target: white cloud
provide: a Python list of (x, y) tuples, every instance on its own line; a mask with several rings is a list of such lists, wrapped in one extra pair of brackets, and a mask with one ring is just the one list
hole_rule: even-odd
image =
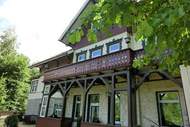
[(35, 62), (40, 61), (53, 56), (64, 51), (70, 49), (60, 42), (57, 41), (60, 36), (66, 27), (81, 7), (85, 0), (6, 0), (4, 4), (0, 8), (0, 18), (3, 18), (9, 21), (10, 24), (14, 27), (16, 32), (18, 36), (19, 48), (19, 52), (24, 54), (30, 58), (32, 63)]

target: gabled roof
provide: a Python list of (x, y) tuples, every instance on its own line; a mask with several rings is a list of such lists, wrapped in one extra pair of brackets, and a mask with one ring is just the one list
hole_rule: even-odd
[(68, 26), (62, 34), (60, 38), (59, 37), (59, 41), (65, 43), (63, 44), (69, 45), (67, 43), (62, 40), (66, 37), (66, 36), (69, 30), (71, 30), (72, 26), (76, 23), (80, 16), (84, 11), (90, 3), (91, 1), (94, 2), (97, 0), (86, 0), (82, 7), (81, 7), (79, 11), (74, 18), (73, 18)]
[(73, 53), (73, 52), (72, 48), (71, 50), (69, 50), (65, 52), (59, 54), (53, 57), (47, 59), (40, 62), (38, 62), (34, 64), (31, 65), (31, 67), (39, 67), (41, 65), (46, 63), (60, 58), (68, 55), (69, 54)]

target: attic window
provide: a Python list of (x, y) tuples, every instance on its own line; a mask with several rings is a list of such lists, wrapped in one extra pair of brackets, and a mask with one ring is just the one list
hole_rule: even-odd
[(48, 64), (45, 64), (44, 67), (46, 69), (50, 68), (49, 67)]

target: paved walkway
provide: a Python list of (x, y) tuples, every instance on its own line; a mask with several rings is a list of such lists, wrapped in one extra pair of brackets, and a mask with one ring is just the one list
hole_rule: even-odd
[(21, 122), (19, 123), (19, 127), (35, 127), (35, 125), (26, 125)]

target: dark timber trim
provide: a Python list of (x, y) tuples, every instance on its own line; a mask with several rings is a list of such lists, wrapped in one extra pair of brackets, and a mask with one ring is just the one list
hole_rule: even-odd
[(167, 79), (173, 82), (178, 85), (178, 86), (182, 88), (182, 83), (177, 80), (173, 77), (169, 75), (166, 71), (156, 70), (151, 70), (147, 72), (146, 72), (143, 77), (140, 81), (140, 82), (136, 84), (135, 89), (138, 89), (146, 80), (152, 73), (156, 73), (165, 78), (166, 79)]
[(128, 127), (136, 127), (137, 125), (137, 119), (136, 104), (136, 90), (134, 88), (135, 83), (134, 85), (134, 79), (133, 75), (132, 70), (129, 70), (127, 77), (127, 79), (128, 83), (127, 81), (128, 89)]
[(112, 75), (112, 80), (111, 89), (111, 93), (110, 106), (110, 123), (111, 125), (115, 125), (115, 90), (114, 92), (115, 86), (115, 75)]
[[(129, 74), (128, 69), (125, 70), (116, 72), (104, 74), (103, 73), (99, 75), (88, 77), (82, 77), (74, 79), (72, 79), (64, 81), (56, 81), (51, 83), (51, 88), (48, 99), (49, 99), (48, 102), (46, 114), (48, 113), (49, 101), (51, 97), (56, 91), (56, 90), (60, 90), (63, 96), (63, 100), (62, 119), (62, 124), (63, 126), (64, 116), (65, 118), (66, 101), (66, 97), (72, 86), (77, 84), (83, 91), (83, 101), (82, 118), (82, 122), (87, 122), (87, 105), (88, 93), (93, 86), (94, 85), (95, 85), (97, 81), (101, 81), (106, 87), (108, 91), (110, 98), (110, 109), (108, 114), (109, 120), (108, 119), (109, 124), (114, 125), (115, 123), (115, 93), (118, 91), (127, 91), (128, 88), (126, 87), (119, 89), (117, 89), (115, 85), (117, 80), (116, 81), (116, 76), (127, 75)], [(46, 116), (47, 118), (47, 115)]]

